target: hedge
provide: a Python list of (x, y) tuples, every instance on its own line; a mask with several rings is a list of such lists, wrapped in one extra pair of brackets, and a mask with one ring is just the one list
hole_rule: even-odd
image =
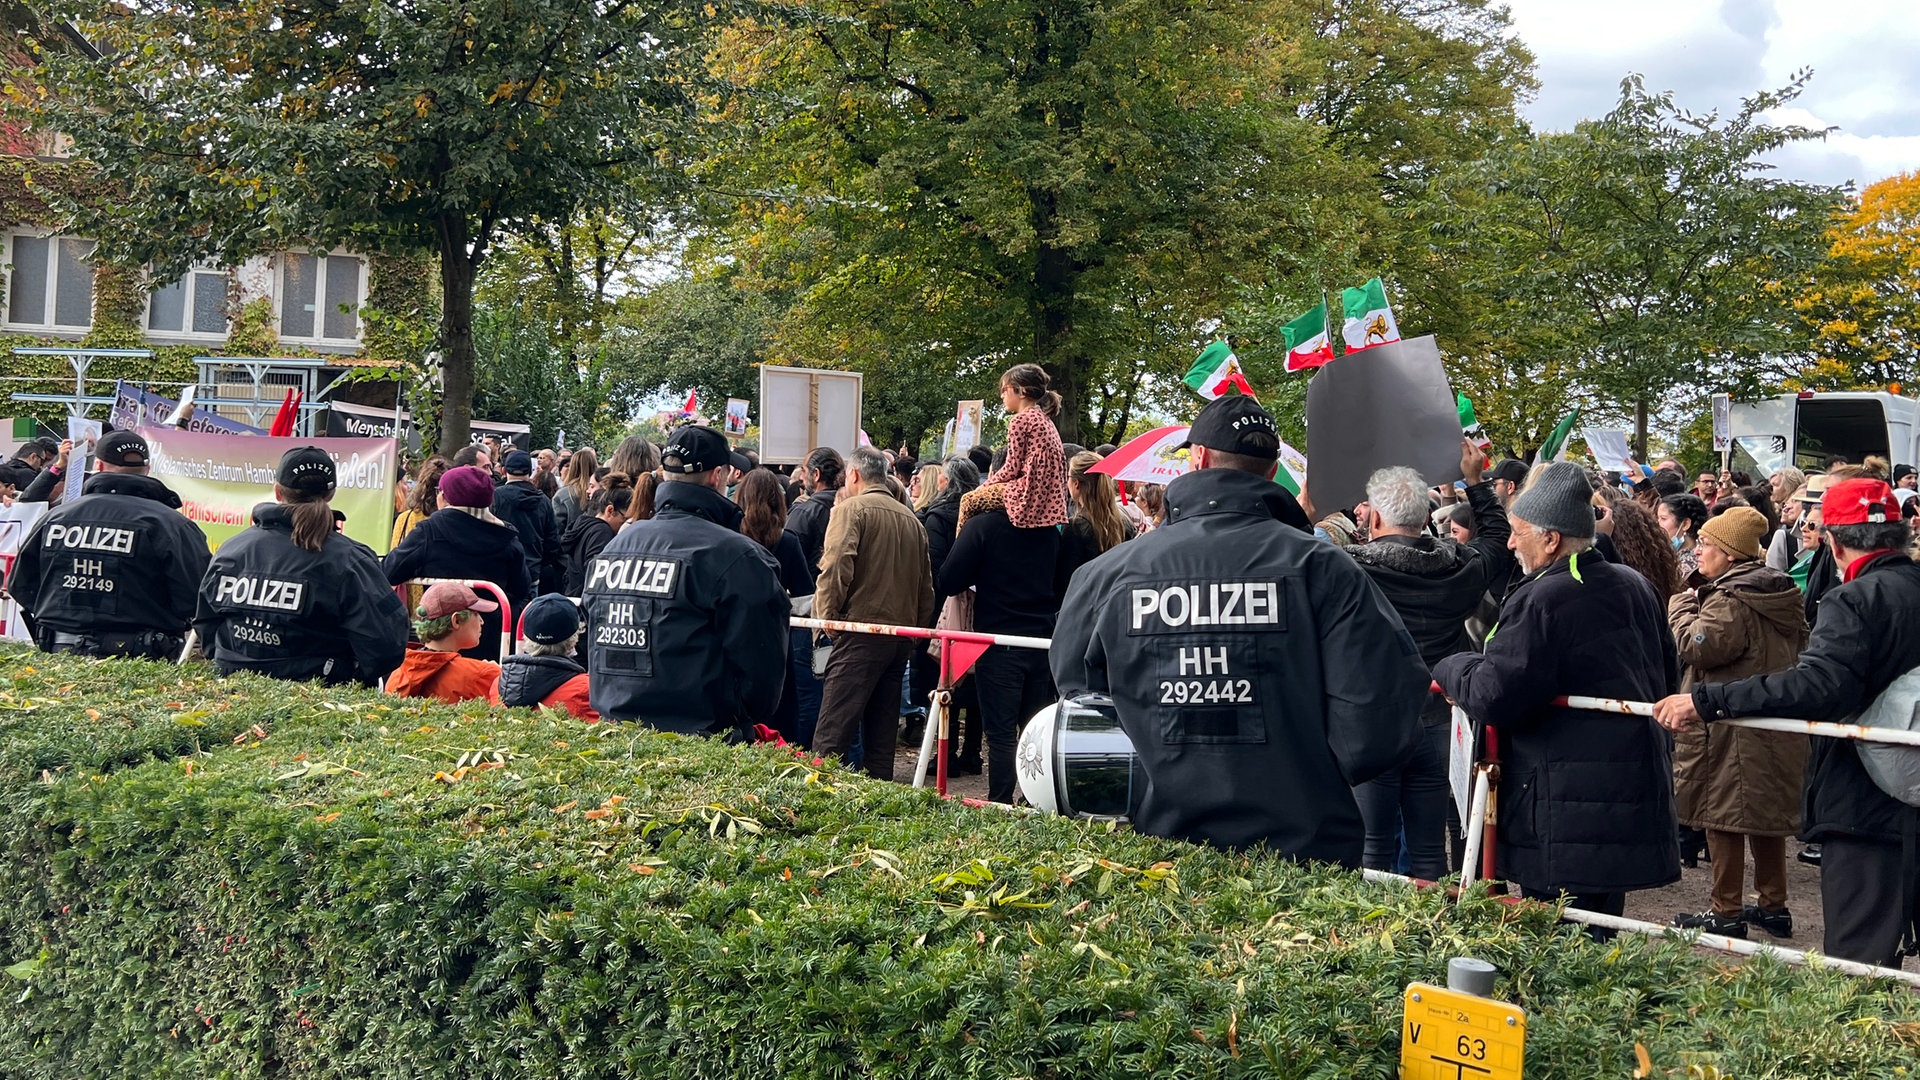
[(1756, 959), (1739, 965), (1660, 938), (1592, 944), (1544, 910), (1369, 884), (1341, 871), (1216, 852), (1083, 823), (970, 809), (900, 785), (868, 781), (772, 747), (739, 748), (532, 711), (439, 705), (129, 661), (92, 662), (0, 651), (0, 796), (8, 821), (0, 854), (0, 956), (13, 1004), (0, 1011), (0, 1060), (11, 1077), (1391, 1077), (1397, 1070), (1400, 995), (1408, 980), (1442, 981), (1448, 956), (1475, 954), (1502, 969), (1497, 994), (1530, 1010), (1528, 1077), (1633, 1076), (1640, 1043), (1660, 1076), (1907, 1076), (1920, 1046), (1920, 1008), (1900, 987)]

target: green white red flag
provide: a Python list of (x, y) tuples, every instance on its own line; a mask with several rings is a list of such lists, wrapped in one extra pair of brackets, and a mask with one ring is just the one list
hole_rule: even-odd
[(1388, 304), (1381, 279), (1375, 277), (1359, 288), (1347, 288), (1342, 291), (1343, 331), (1346, 352), (1350, 353), (1401, 340), (1396, 321)]
[(1245, 378), (1240, 363), (1228, 344), (1223, 340), (1212, 343), (1198, 356), (1182, 380), (1197, 393), (1210, 401), (1231, 393), (1239, 393), (1251, 398), (1256, 396)]
[(1327, 306), (1324, 302), (1281, 328), (1288, 347), (1285, 365), (1287, 372), (1293, 372), (1321, 366), (1334, 358), (1330, 338)]

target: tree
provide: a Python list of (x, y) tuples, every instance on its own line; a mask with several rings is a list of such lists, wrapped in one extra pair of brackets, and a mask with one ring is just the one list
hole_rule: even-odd
[(1794, 303), (1810, 332), (1815, 363), (1799, 373), (1796, 383), (1808, 389), (1850, 389), (1920, 382), (1920, 172), (1899, 174), (1871, 185), (1837, 215), (1826, 233), (1827, 256), (1816, 272), (1814, 283)]
[(442, 295), (440, 342), (444, 394), (441, 446), (467, 442), (474, 374), (473, 295), (476, 274), (497, 242), (545, 221), (569, 220), (580, 206), (625, 204), (677, 186), (675, 141), (691, 113), (691, 84), (676, 65), (702, 26), (687, 4), (600, 0), (508, 0), (483, 7), (466, 0), (371, 0), (361, 3), (232, 4), (213, 0), (53, 0), (54, 13), (101, 47), (100, 62), (43, 48), (45, 117), (73, 138), (75, 153), (121, 187), (123, 199), (61, 207), (114, 261), (151, 264), (164, 275), (200, 260), (224, 263), (290, 246), (350, 244), (374, 252), (427, 252), (437, 255)]
[(1670, 94), (1649, 94), (1637, 75), (1623, 81), (1620, 102), (1604, 119), (1579, 123), (1574, 131), (1512, 142), (1442, 184), (1441, 198), (1454, 212), (1440, 226), (1500, 340), (1492, 347), (1536, 371), (1551, 358), (1574, 360), (1573, 389), (1596, 393), (1602, 402), (1633, 403), (1637, 445), (1645, 452), (1649, 408), (1717, 389), (1749, 394), (1760, 386), (1768, 359), (1797, 354), (1804, 346), (1791, 303), (1821, 255), (1821, 232), (1839, 195), (1835, 189), (1773, 178), (1763, 156), (1781, 147), (1822, 134), (1802, 127), (1770, 125), (1761, 117), (1797, 97), (1808, 77), (1804, 72), (1781, 90), (1754, 94), (1730, 117), (1694, 115), (1675, 105)]
[[(963, 377), (988, 397), (998, 370), (1024, 360), (1045, 365), (1064, 399), (1063, 436), (1081, 442), (1102, 411), (1119, 427), (1146, 371), (1179, 374), (1232, 303), (1310, 265), (1301, 257), (1331, 235), (1356, 233), (1362, 205), (1379, 199), (1363, 162), (1336, 154), (1285, 87), (1315, 81), (1295, 47), (1312, 32), (1308, 13), (1282, 0), (1226, 5), (1138, 0), (1020, 0), (964, 5), (918, 0), (834, 0), (733, 27), (716, 53), (722, 73), (739, 87), (720, 111), (738, 134), (702, 171), (709, 190), (725, 198), (735, 253), (795, 297), (775, 350), (796, 359), (910, 373), (923, 387)], [(935, 420), (952, 408), (950, 387), (902, 413), (903, 425)]]

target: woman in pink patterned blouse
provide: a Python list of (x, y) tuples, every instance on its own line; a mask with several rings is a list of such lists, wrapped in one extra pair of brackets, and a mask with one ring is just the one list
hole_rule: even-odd
[(988, 478), (987, 484), (1005, 484), (1005, 507), (1011, 524), (1022, 529), (1066, 524), (1066, 486), (1067, 466), (1061, 439), (1053, 421), (1061, 406), (1061, 396), (1050, 389), (1050, 378), (1038, 364), (1015, 365), (1001, 377), (1000, 398), (1009, 416), (1005, 464)]

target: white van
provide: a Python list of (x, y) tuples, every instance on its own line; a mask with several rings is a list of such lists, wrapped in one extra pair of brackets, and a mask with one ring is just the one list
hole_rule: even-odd
[(1884, 392), (1804, 392), (1731, 405), (1730, 417), (1734, 446), (1731, 459), (1731, 470), (1749, 472), (1757, 481), (1790, 464), (1808, 473), (1824, 471), (1834, 457), (1859, 465), (1869, 455), (1886, 457), (1892, 465), (1920, 463), (1920, 431), (1915, 428), (1920, 405), (1915, 399)]

